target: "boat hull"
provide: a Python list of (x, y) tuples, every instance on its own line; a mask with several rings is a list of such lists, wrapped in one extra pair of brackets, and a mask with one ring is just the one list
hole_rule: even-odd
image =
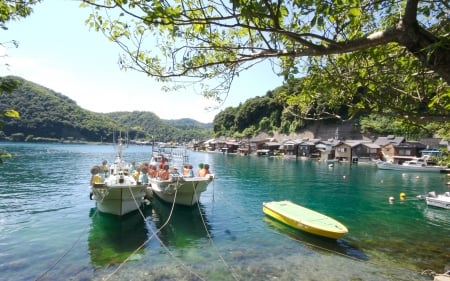
[(438, 166), (412, 166), (395, 164), (387, 162), (381, 161), (376, 162), (378, 168), (384, 170), (395, 170), (409, 172), (442, 172), (440, 171), (444, 169), (444, 167)]
[(214, 179), (214, 175), (209, 175), (206, 177), (199, 177), (185, 178), (181, 177), (173, 178), (169, 180), (149, 179), (152, 192), (155, 195), (165, 202), (188, 206), (192, 206), (199, 202), (200, 196), (202, 192), (206, 191), (208, 186)]
[(450, 196), (443, 195), (439, 195), (436, 197), (426, 197), (426, 202), (428, 206), (438, 207), (439, 208), (450, 209)]
[(99, 212), (122, 216), (138, 209), (141, 207), (145, 196), (146, 196), (146, 187), (142, 185), (126, 186), (120, 186), (94, 185), (91, 189), (93, 197), (96, 201), (96, 206)]
[(333, 239), (338, 239), (345, 235), (348, 231), (348, 230), (343, 224), (332, 218), (320, 213), (293, 203), (289, 201), (274, 201), (272, 202), (263, 203), (263, 212), (267, 215), (292, 227), (315, 235)]

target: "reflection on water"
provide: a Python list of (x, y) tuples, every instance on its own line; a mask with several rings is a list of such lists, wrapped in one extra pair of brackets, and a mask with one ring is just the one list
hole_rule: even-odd
[(450, 227), (450, 215), (448, 212), (448, 210), (442, 209), (435, 207), (425, 207), (423, 211), (424, 215), (428, 220), (426, 221), (430, 224), (439, 226), (446, 225)]
[[(127, 260), (139, 260), (147, 249), (159, 248), (161, 242), (166, 247), (179, 249), (195, 246), (199, 243), (204, 243), (203, 239), (208, 239), (209, 235), (210, 227), (206, 218), (203, 206), (199, 204), (192, 207), (180, 206), (176, 205), (172, 212), (172, 205), (161, 201), (157, 198), (153, 198), (150, 206), (147, 206), (141, 210), (145, 220), (139, 211), (136, 211), (121, 217), (103, 213), (97, 212), (95, 208), (91, 208), (90, 215), (92, 218), (92, 222), (88, 240), (91, 263), (96, 267), (115, 264), (119, 264)], [(153, 235), (157, 232), (157, 240)]]
[(325, 238), (292, 228), (274, 219), (264, 215), (263, 219), (268, 225), (270, 227), (280, 234), (285, 235), (294, 240), (298, 241), (311, 247), (317, 250), (323, 250), (329, 252), (341, 254), (350, 257), (355, 258), (359, 260), (369, 260), (366, 254), (356, 247), (351, 245), (345, 240), (345, 236), (337, 240)]
[(151, 201), (152, 211), (151, 219), (152, 223), (148, 225), (153, 227), (151, 234), (158, 229), (162, 229), (158, 235), (159, 238), (166, 247), (175, 247), (179, 248), (196, 245), (198, 243), (204, 243), (198, 240), (209, 239), (210, 226), (205, 214), (203, 205), (199, 203), (191, 207), (179, 205), (175, 205), (172, 211), (172, 204), (166, 203), (155, 197)]
[[(96, 208), (92, 208), (90, 213), (92, 220), (91, 228), (88, 239), (89, 249), (92, 265), (97, 267), (107, 265), (122, 263), (128, 258), (132, 259), (137, 259), (144, 253), (145, 246), (134, 254), (132, 253), (140, 247), (147, 239), (147, 232), (144, 220), (138, 211), (130, 213), (122, 217), (96, 212)], [(144, 209), (144, 214), (147, 214), (148, 210)]]

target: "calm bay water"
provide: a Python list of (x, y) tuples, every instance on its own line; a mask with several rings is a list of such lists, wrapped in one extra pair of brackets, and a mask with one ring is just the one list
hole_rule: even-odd
[[(140, 213), (136, 212), (122, 218), (96, 213), (95, 201), (89, 200), (89, 188), (90, 168), (104, 159), (114, 161), (114, 147), (109, 145), (16, 144), (1, 143), (0, 148), (12, 153), (14, 157), (5, 161), (0, 174), (0, 280), (433, 280), (421, 272), (428, 269), (441, 273), (450, 268), (450, 211), (427, 207), (425, 202), (417, 200), (414, 196), (433, 190), (439, 193), (450, 190), (446, 184), (450, 179), (447, 175), (427, 173), (403, 173), (396, 171), (382, 171), (370, 164), (338, 164), (332, 169), (324, 163), (302, 160), (250, 157), (209, 153), (190, 153), (190, 160), (195, 165), (200, 162), (209, 163), (218, 177), (202, 195), (200, 204), (191, 208), (176, 206), (171, 214), (171, 205), (155, 200)], [(262, 212), (262, 202), (286, 199), (334, 217), (348, 227), (350, 233), (336, 241), (320, 238), (287, 227), (265, 216)], [(126, 160), (149, 161), (151, 146), (130, 146), (125, 151)], [(407, 193), (406, 201), (398, 199), (401, 192)], [(389, 195), (396, 198), (394, 204), (388, 204)]]

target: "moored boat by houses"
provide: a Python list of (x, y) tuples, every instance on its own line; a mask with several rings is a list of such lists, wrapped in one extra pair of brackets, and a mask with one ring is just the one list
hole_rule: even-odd
[(390, 162), (378, 160), (376, 164), (379, 169), (388, 170), (412, 171), (421, 172), (440, 172), (446, 168), (445, 166), (429, 165), (428, 163), (429, 159), (429, 155), (425, 155), (419, 158), (414, 158), (401, 164), (395, 164)]
[(425, 195), (418, 196), (419, 199), (425, 199), (426, 202), (428, 206), (438, 207), (439, 208), (450, 209), (450, 192), (446, 192), (443, 194), (436, 194), (436, 193), (432, 191), (433, 192), (429, 192)]

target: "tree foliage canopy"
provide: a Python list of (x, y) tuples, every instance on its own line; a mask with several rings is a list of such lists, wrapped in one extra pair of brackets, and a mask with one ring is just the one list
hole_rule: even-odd
[(197, 0), (152, 1), (102, 0), (82, 0), (88, 5), (95, 8), (88, 22), (93, 29), (103, 32), (109, 39), (117, 43), (125, 52), (119, 62), (123, 68), (134, 69), (164, 80), (176, 77), (187, 77), (199, 81), (215, 79), (218, 83), (211, 88), (205, 88), (205, 95), (218, 98), (228, 90), (234, 78), (241, 72), (264, 60), (271, 60), (274, 71), (288, 80), (294, 77), (306, 77), (300, 91), (285, 97), (290, 103), (292, 112), (311, 119), (338, 118), (343, 107), (350, 112), (369, 111), (382, 111), (387, 103), (395, 108), (391, 112), (420, 120), (425, 115), (441, 119), (449, 109), (450, 55), (450, 39), (449, 3), (444, 0), (401, 0), (365, 1), (345, 0), (323, 1), (306, 0), (298, 1), (263, 1), (233, 0), (229, 2)]
[[(17, 86), (17, 84), (13, 81), (6, 79), (0, 77), (0, 95), (4, 93), (11, 93)], [(4, 108), (0, 113), (0, 130), (4, 129), (3, 128), (3, 117), (12, 118), (19, 118), (20, 114), (15, 110), (10, 108)], [(0, 164), (4, 163), (3, 162), (3, 158), (7, 158), (12, 157), (10, 153), (6, 151), (0, 151)]]
[[(316, 137), (325, 138), (330, 137), (327, 128), (333, 127), (342, 129), (345, 122), (352, 131), (345, 132), (344, 138), (359, 138), (363, 136), (370, 137), (376, 135), (382, 136), (389, 135), (398, 135), (405, 136), (411, 139), (429, 138), (439, 136), (448, 138), (450, 130), (450, 122), (428, 122), (424, 124), (419, 124), (396, 118), (389, 114), (365, 113), (360, 113), (351, 121), (343, 122), (339, 119), (328, 119), (319, 121), (315, 120), (307, 120), (297, 117), (291, 113), (292, 109), (285, 99), (286, 93), (293, 91), (298, 91), (304, 83), (301, 78), (296, 80), (292, 79), (286, 84), (268, 92), (265, 96), (252, 98), (247, 100), (243, 103), (236, 107), (228, 107), (215, 116), (213, 124), (214, 133), (218, 136), (225, 136), (239, 138), (248, 138), (253, 137), (261, 133), (266, 133), (270, 134), (275, 132), (287, 134), (305, 131), (315, 131)], [(351, 114), (346, 107), (342, 107), (339, 111), (343, 119), (348, 119), (347, 114)], [(320, 105), (324, 111), (331, 111), (326, 105)], [(327, 135), (321, 135), (317, 130), (321, 127), (326, 128), (321, 132)]]
[(13, 0), (0, 0), (0, 28), (7, 29), (6, 24), (10, 21), (19, 19), (28, 16), (32, 13), (32, 6), (41, 0), (19, 0), (21, 1)]

